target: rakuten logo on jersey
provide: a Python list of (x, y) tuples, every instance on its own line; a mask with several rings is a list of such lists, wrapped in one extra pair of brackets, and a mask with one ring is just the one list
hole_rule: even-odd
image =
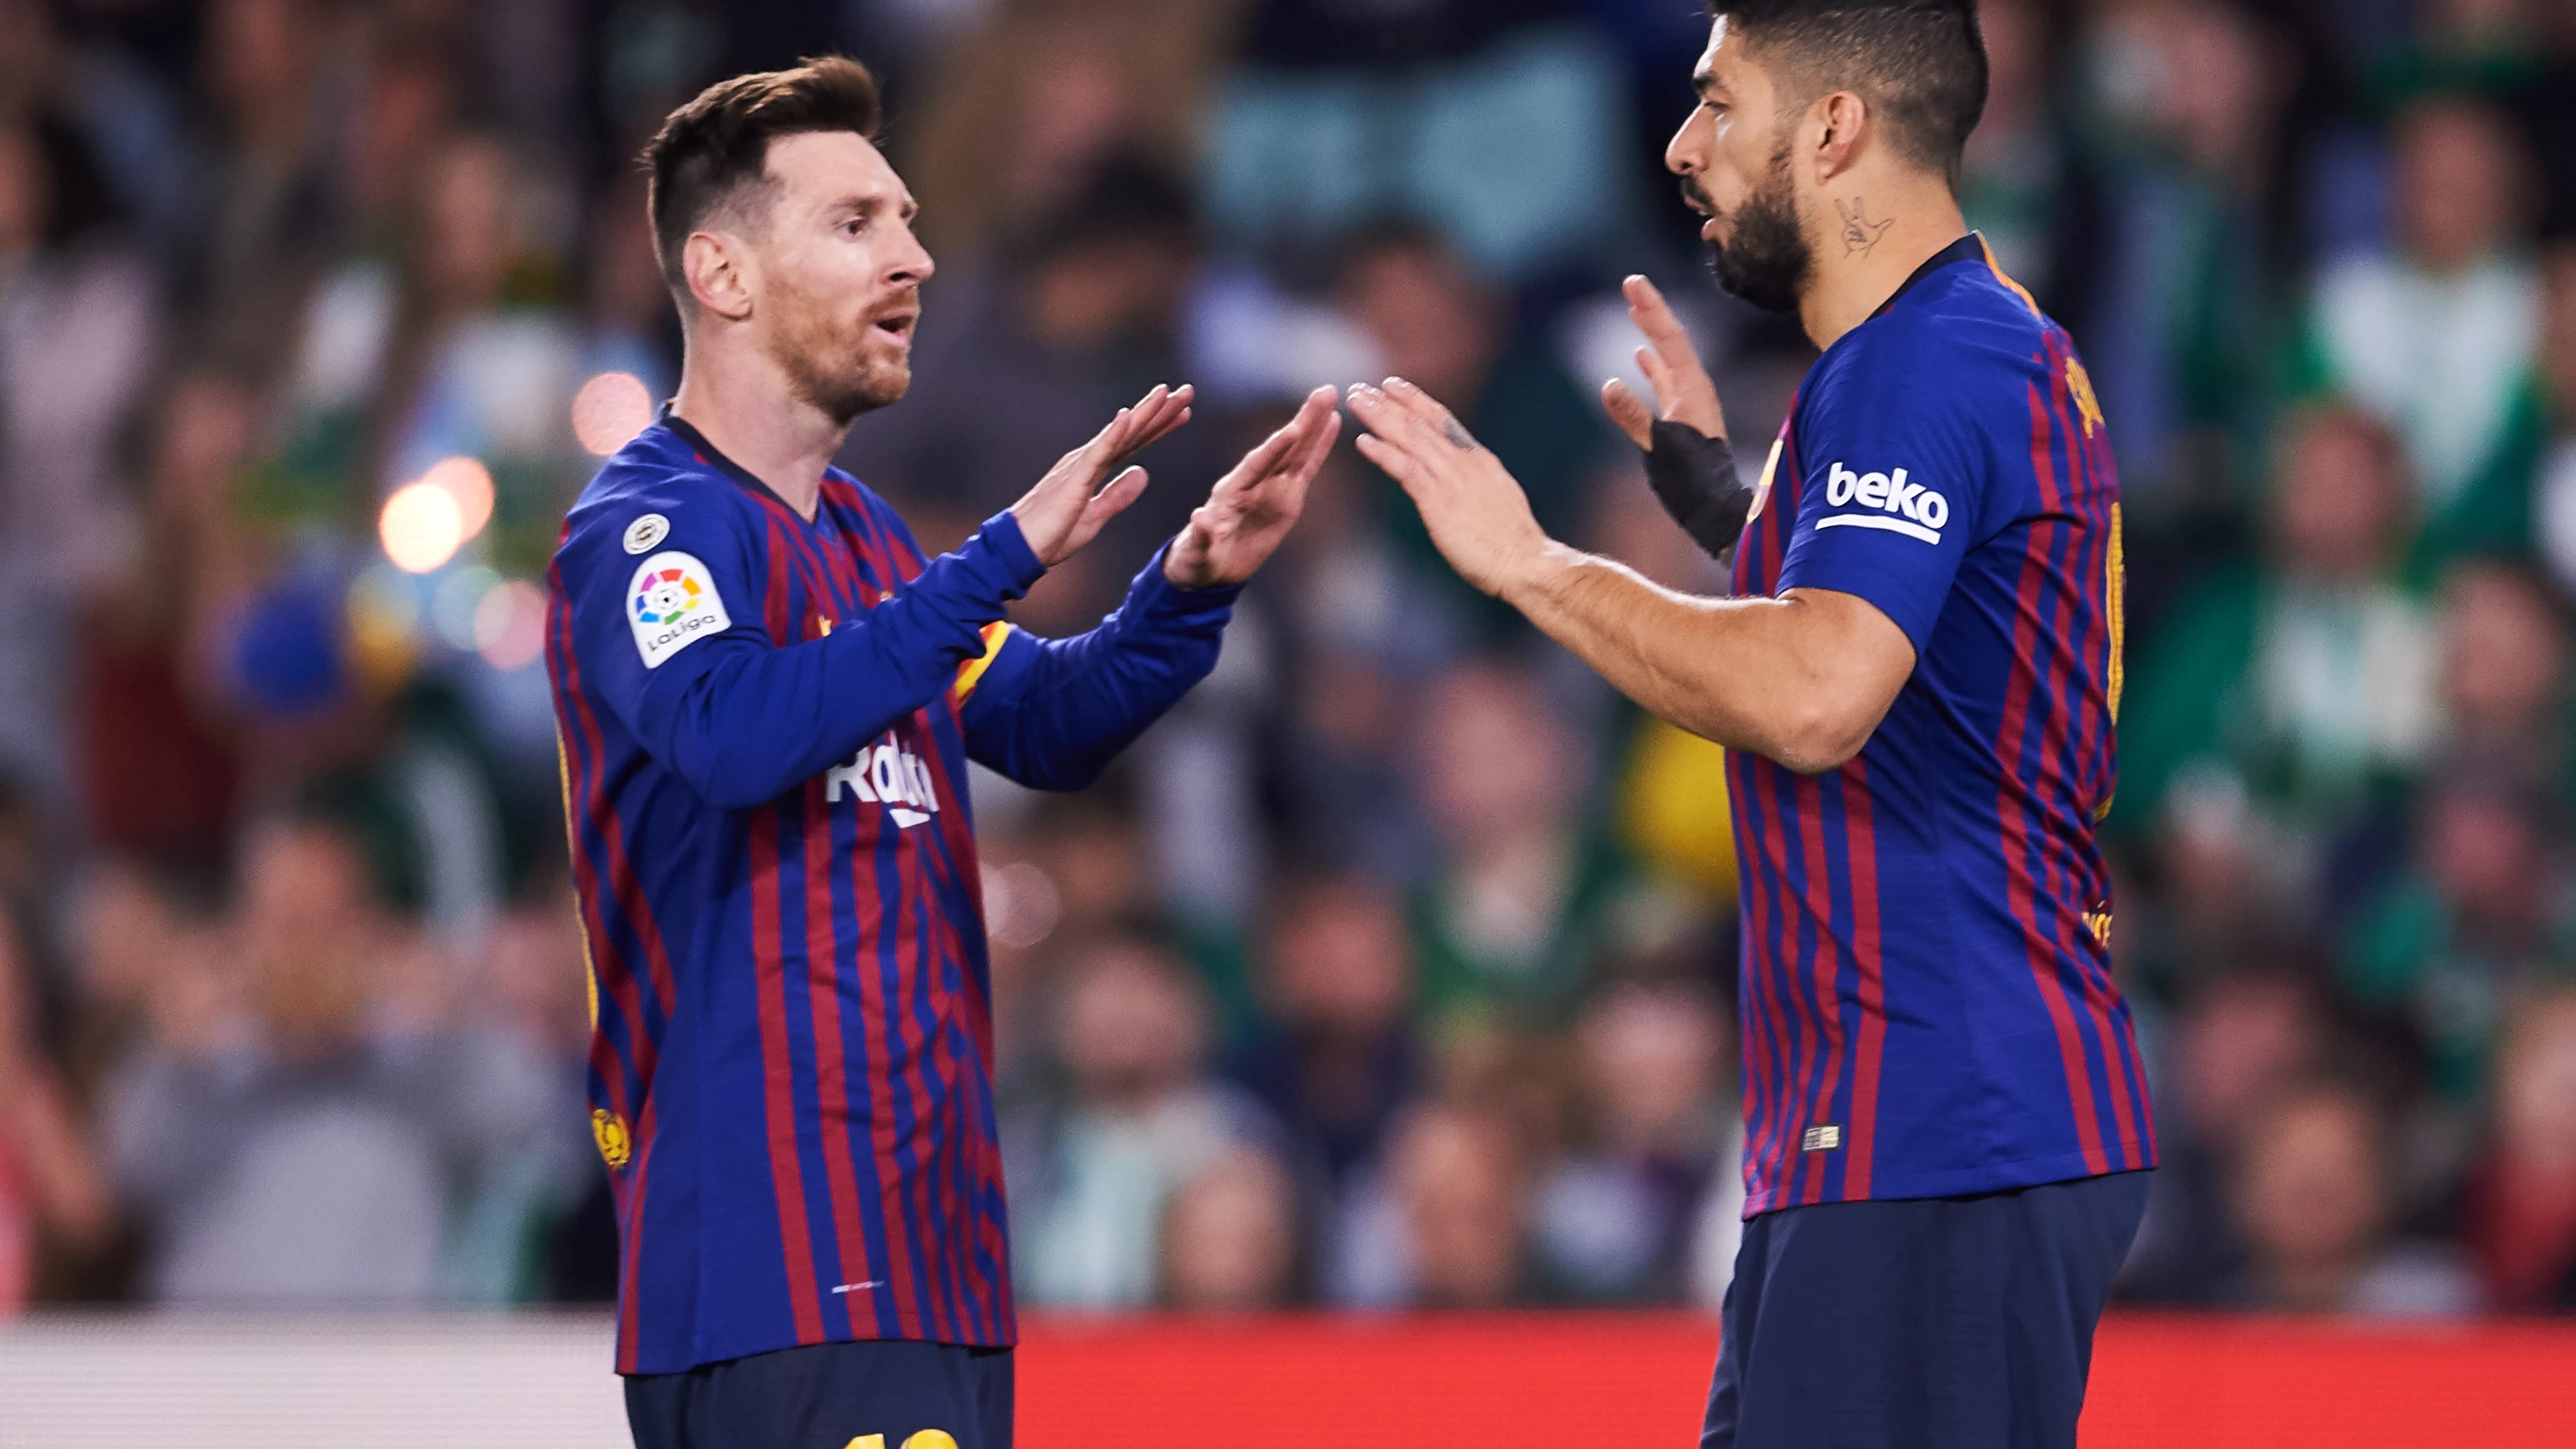
[(1945, 496), (1922, 485), (1909, 482), (1904, 467), (1890, 473), (1874, 472), (1856, 475), (1840, 461), (1831, 464), (1825, 498), (1831, 508), (1851, 506), (1877, 511), (1834, 514), (1819, 518), (1816, 527), (1859, 527), (1894, 532), (1938, 545), (1950, 513)]
[(876, 744), (862, 749), (849, 761), (826, 772), (827, 801), (838, 803), (846, 788), (854, 791), (859, 801), (884, 803), (897, 827), (907, 829), (928, 821), (940, 808), (934, 783), (928, 768), (917, 755), (896, 745), (891, 731)]

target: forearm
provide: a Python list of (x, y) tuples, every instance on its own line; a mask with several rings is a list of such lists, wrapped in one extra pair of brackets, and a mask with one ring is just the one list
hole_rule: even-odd
[(1656, 585), (1618, 562), (1552, 542), (1502, 589), (1503, 598), (1637, 704), (1674, 725), (1729, 748), (1763, 755), (1804, 774), (1833, 769), (1858, 752), (1885, 706), (1860, 721), (1842, 702), (1850, 686), (1814, 600), (1795, 592), (1783, 598), (1712, 599), (1689, 596)]
[(1167, 581), (1159, 555), (1136, 581), (1122, 607), (1091, 632), (1070, 640), (1024, 640), (1010, 678), (986, 682), (995, 695), (969, 703), (969, 748), (980, 760), (1022, 784), (1053, 790), (1079, 789), (1091, 783), (1114, 757), (1214, 669), (1238, 588), (1183, 590)]
[(1038, 572), (1035, 560), (1010, 526), (999, 519), (957, 552), (935, 559), (911, 584), (822, 638), (770, 649), (728, 639), (698, 647), (723, 650), (723, 657), (694, 677), (646, 687), (637, 732), (661, 759), (710, 802), (729, 809), (768, 802), (834, 764), (948, 689), (959, 663), (982, 652), (981, 628), (998, 619)]

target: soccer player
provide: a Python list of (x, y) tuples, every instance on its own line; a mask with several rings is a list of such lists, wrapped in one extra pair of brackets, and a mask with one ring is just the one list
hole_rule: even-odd
[[(2073, 1446), (2096, 1319), (2142, 1213), (2154, 1148), (2144, 1077), (2108, 953), (2108, 879), (2094, 829), (2113, 792), (2121, 645), (2119, 499), (2101, 412), (2074, 348), (1965, 227), (1952, 184), (1986, 92), (1984, 51), (1969, 0), (1722, 0), (1694, 80), (1702, 101), (1668, 148), (1731, 292), (1798, 317), (1823, 354), (1805, 378), (1734, 543), (1732, 599), (1686, 598), (1544, 537), (1511, 477), (1437, 402), (1402, 381), (1353, 391), (1363, 450), (1406, 488), (1447, 560), (1666, 719), (1727, 746), (1742, 898), (1747, 1215), (1702, 1442), (1710, 1446)], [(1614, 384), (1605, 401), (1629, 435), (1660, 454), (1675, 423), (1713, 454), (1725, 431), (1715, 391), (1661, 300), (1639, 279), (1629, 286), (1662, 416)], [(1724, 541), (1726, 478), (1664, 475), (1657, 490), (1706, 541)]]
[(1039, 641), (1002, 622), (1006, 604), (1087, 541), (1146, 484), (1125, 458), (1188, 418), (1190, 391), (1155, 388), (953, 553), (927, 560), (888, 505), (829, 464), (855, 416), (901, 398), (930, 258), (914, 238), (909, 194), (874, 145), (878, 91), (857, 62), (832, 59), (718, 83), (673, 113), (648, 147), (651, 224), (687, 338), (682, 385), (659, 420), (608, 462), (569, 514), (550, 579), (547, 652), (563, 755), (567, 819), (595, 995), (589, 1087), (596, 1140), (612, 1174), (622, 1240), (616, 1364), (639, 1449), (1008, 1449), (1015, 1326), (993, 1097), (988, 963), (965, 772), (970, 759), (1040, 789), (1077, 789), (1212, 667), (1236, 592), (1290, 528), (1339, 423), (1327, 388), (1226, 476), (1098, 629), (1072, 641)]

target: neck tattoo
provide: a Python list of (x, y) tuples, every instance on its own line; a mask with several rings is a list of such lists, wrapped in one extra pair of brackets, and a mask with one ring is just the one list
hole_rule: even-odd
[(1842, 223), (1842, 237), (1847, 253), (1866, 255), (1874, 249), (1894, 223), (1894, 218), (1873, 222), (1866, 219), (1863, 199), (1856, 197), (1847, 202), (1836, 200), (1835, 206)]

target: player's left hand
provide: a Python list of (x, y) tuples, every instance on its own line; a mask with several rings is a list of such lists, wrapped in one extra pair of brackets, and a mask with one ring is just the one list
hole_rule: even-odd
[(1351, 388), (1351, 407), (1367, 433), (1356, 440), (1361, 453), (1400, 484), (1415, 504), (1436, 547), (1464, 579), (1485, 593), (1501, 596), (1519, 570), (1537, 561), (1549, 542), (1532, 513), (1523, 489), (1490, 450), (1479, 444), (1444, 406), (1418, 387), (1400, 378), (1389, 378), (1382, 390), (1363, 384)]
[(1166, 555), (1165, 577), (1186, 590), (1225, 587), (1246, 582), (1267, 560), (1300, 517), (1311, 482), (1338, 436), (1340, 425), (1334, 388), (1324, 386), (1308, 396), (1295, 416), (1256, 447), (1213, 488), (1207, 501), (1196, 509)]

